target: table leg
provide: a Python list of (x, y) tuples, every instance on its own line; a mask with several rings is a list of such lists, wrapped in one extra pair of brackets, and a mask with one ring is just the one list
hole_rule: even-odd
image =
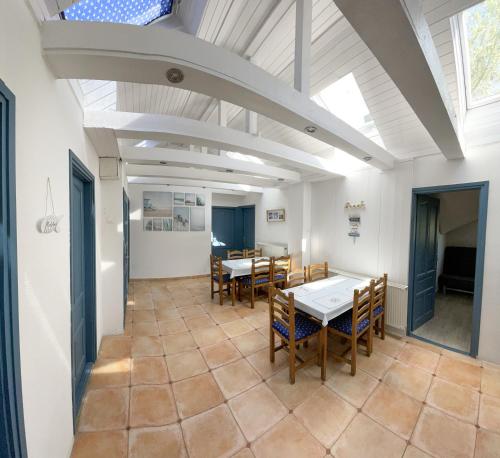
[(321, 330), (322, 343), (322, 347), (321, 358), (322, 358), (321, 365), (321, 377), (324, 382), (326, 379), (326, 374), (327, 352), (327, 327), (323, 326)]
[(236, 291), (235, 293), (236, 285), (236, 278), (233, 278), (231, 281), (231, 287), (232, 295), (231, 293), (232, 306), (236, 305), (235, 304)]

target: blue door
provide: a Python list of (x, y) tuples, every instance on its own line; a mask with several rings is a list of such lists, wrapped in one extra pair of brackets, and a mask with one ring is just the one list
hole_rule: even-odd
[(437, 259), (437, 236), (439, 205), (439, 200), (435, 198), (425, 195), (417, 195), (416, 198), (414, 264), (413, 313), (412, 320), (412, 330), (414, 330), (429, 320), (434, 316), (434, 308), (436, 289)]
[(226, 259), (227, 250), (237, 249), (241, 251), (242, 247), (238, 245), (236, 238), (236, 208), (230, 207), (212, 207), (212, 254)]
[(71, 267), (71, 331), (73, 406), (74, 419), (78, 414), (79, 408), (96, 354), (95, 315), (95, 234), (94, 211), (94, 180), (91, 174), (72, 152), (70, 152), (70, 245)]
[(243, 227), (243, 235), (242, 240), (243, 248), (247, 249), (251, 249), (255, 248), (255, 209), (254, 205), (249, 207), (242, 207)]
[(126, 307), (128, 296), (128, 289), (130, 273), (130, 206), (130, 202), (128, 197), (124, 189), (123, 194), (123, 231), (124, 241), (123, 252), (123, 256), (124, 296), (124, 320), (125, 316)]

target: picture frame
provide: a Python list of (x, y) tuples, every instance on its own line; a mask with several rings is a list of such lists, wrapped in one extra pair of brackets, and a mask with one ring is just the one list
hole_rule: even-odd
[(270, 210), (266, 210), (266, 218), (267, 222), (286, 222), (285, 209), (272, 209)]

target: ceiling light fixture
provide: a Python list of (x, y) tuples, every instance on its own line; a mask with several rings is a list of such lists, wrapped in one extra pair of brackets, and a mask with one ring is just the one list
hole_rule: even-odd
[(165, 161), (160, 161), (160, 164), (163, 165), (167, 165), (167, 162)]
[(372, 160), (372, 157), (370, 156), (365, 156), (364, 158), (363, 156), (363, 161), (368, 162)]
[(317, 129), (315, 126), (306, 126), (304, 130), (308, 133), (315, 133)]
[(228, 173), (232, 173), (235, 171), (232, 169), (226, 169), (225, 171)]
[(284, 180), (284, 178), (278, 178), (278, 181), (283, 182)]
[(177, 68), (171, 68), (167, 71), (166, 75), (167, 79), (170, 83), (175, 84), (181, 83), (184, 79), (184, 76), (183, 71)]

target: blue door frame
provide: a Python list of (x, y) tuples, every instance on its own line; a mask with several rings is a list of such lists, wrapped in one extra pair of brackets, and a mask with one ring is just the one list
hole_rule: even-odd
[[(1, 398), (0, 403), (1, 408), (0, 415), (0, 443), (7, 456), (14, 458), (22, 458), (27, 457), (25, 437), (20, 368), (18, 300), (17, 289), (17, 253), (16, 230), (15, 137), (15, 97), (0, 79), (0, 233), (0, 394)], [(4, 455), (1, 449), (0, 454)]]
[[(73, 182), (75, 178), (83, 182), (85, 191), (85, 207), (86, 223), (83, 228), (85, 241), (85, 310), (85, 336), (86, 368), (83, 382), (76, 387), (73, 375), (72, 376), (73, 420), (74, 431), (81, 402), (90, 373), (90, 369), (95, 361), (97, 352), (96, 331), (96, 288), (95, 284), (96, 274), (95, 231), (95, 193), (94, 176), (70, 149), (69, 154), (69, 181), (70, 207), (73, 200)], [(73, 279), (75, 262), (70, 249), (71, 281), (71, 303), (73, 307), (74, 290)], [(73, 332), (71, 332), (72, 368), (74, 359), (73, 350)], [(74, 238), (72, 225), (70, 223), (70, 244)], [(71, 326), (73, 331), (73, 320)], [(71, 216), (71, 207), (69, 212)]]
[(124, 285), (123, 283), (124, 293), (124, 324), (125, 320), (126, 307), (128, 299), (128, 295), (130, 272), (130, 201), (126, 193), (125, 189), (123, 189), (123, 239), (124, 243), (123, 248), (123, 277)]
[[(485, 247), (487, 219), (488, 203), (489, 181), (447, 185), (429, 187), (415, 188), (412, 191), (412, 205), (411, 222), (409, 278), (408, 301), (407, 334), (420, 340), (426, 341), (450, 350), (470, 355), (476, 357), (478, 353), (482, 299)], [(479, 203), (477, 233), (477, 248), (475, 274), (475, 282), (473, 302), (473, 312), (472, 323), (471, 344), (469, 353), (458, 350), (435, 342), (413, 334), (412, 321), (414, 306), (413, 302), (415, 277), (415, 253), (416, 231), (416, 214), (417, 196), (445, 192), (454, 192), (474, 189), (479, 191)]]

